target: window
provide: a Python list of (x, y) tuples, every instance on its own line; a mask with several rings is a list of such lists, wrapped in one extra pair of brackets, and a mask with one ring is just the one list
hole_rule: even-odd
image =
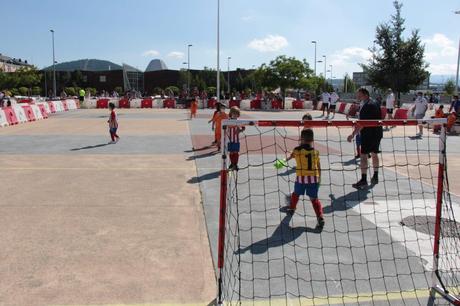
[(106, 76), (105, 75), (101, 75), (99, 78), (99, 81), (102, 82), (106, 82)]

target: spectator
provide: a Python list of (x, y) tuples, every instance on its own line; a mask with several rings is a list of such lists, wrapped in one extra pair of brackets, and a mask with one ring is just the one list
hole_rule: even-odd
[(386, 98), (386, 103), (387, 115), (388, 119), (393, 119), (393, 113), (395, 101), (394, 93), (393, 93), (391, 88), (388, 89), (388, 94)]
[(79, 100), (81, 104), (84, 100), (85, 96), (86, 93), (84, 89), (80, 89), (79, 92)]
[(4, 100), (5, 94), (2, 90), (0, 93), (0, 108), (3, 107), (4, 103)]
[(434, 97), (434, 103), (436, 104), (440, 103), (440, 97), (439, 93), (436, 93)]
[(329, 111), (331, 97), (329, 93), (326, 91), (324, 92), (323, 92), (321, 96), (322, 104), (322, 116), (324, 116), (326, 109), (327, 111), (327, 115), (329, 115), (330, 109)]
[(62, 99), (66, 99), (67, 97), (67, 95), (64, 89), (63, 89), (60, 94), (60, 98)]
[(328, 118), (331, 111), (332, 113), (332, 119), (334, 118), (336, 110), (336, 103), (338, 102), (339, 98), (338, 94), (333, 90), (330, 94), (330, 105), (328, 111)]
[[(418, 92), (418, 96), (415, 101), (414, 103), (413, 110), (412, 110), (416, 119), (420, 120), (423, 119), (428, 108), (428, 103), (426, 99), (423, 95), (422, 92)], [(419, 122), (419, 131), (416, 136), (421, 137), (423, 134), (423, 126), (422, 122)]]
[(12, 104), (11, 103), (10, 99), (8, 99), (6, 105), (6, 107), (11, 107)]
[(447, 120), (447, 132), (450, 133), (454, 133), (454, 132), (453, 128), (455, 124), (457, 119), (457, 115), (455, 111), (451, 113), (450, 113)]
[(459, 97), (458, 95), (454, 95), (453, 98), (449, 111), (449, 112), (456, 111), (454, 112), (459, 113), (460, 109), (460, 102)]
[[(445, 107), (442, 105), (441, 104), (437, 110), (436, 110), (434, 118), (437, 119), (444, 118), (445, 116), (443, 109)], [(439, 124), (434, 124), (433, 127), (433, 132), (438, 134), (441, 129), (441, 125)]]

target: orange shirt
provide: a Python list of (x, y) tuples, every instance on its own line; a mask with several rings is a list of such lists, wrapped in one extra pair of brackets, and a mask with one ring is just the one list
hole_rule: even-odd
[(437, 109), (435, 113), (435, 118), (444, 118), (444, 111), (443, 113), (442, 109)]
[(222, 120), (228, 119), (228, 115), (223, 111), (219, 112), (216, 112), (213, 117), (212, 120), (215, 124), (215, 132), (220, 134), (221, 132), (222, 124)]
[(457, 117), (455, 113), (451, 113), (448, 118), (447, 123), (447, 127), (449, 128), (453, 127), (453, 126), (455, 123), (457, 119)]

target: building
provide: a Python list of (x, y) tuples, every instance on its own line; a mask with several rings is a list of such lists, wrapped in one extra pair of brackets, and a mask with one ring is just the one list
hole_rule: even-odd
[(9, 57), (4, 55), (0, 53), (0, 71), (7, 72), (14, 72), (20, 68), (23, 67), (32, 67), (32, 65), (28, 64), (27, 60), (18, 59)]
[(353, 76), (353, 81), (359, 89), (360, 86), (361, 87), (369, 86), (370, 85), (367, 78), (367, 73), (363, 72), (353, 72), (352, 78)]

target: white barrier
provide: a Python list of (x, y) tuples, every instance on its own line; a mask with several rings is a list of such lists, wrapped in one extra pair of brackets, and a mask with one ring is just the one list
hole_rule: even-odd
[(346, 103), (345, 109), (344, 110), (344, 114), (347, 115), (349, 114), (351, 107), (352, 103)]
[(25, 111), (23, 107), (16, 104), (17, 105), (12, 105), (12, 107), (16, 115), (17, 120), (18, 118), (18, 123), (23, 123), (28, 122), (27, 115), (26, 117)]
[(50, 102), (54, 105), (56, 112), (63, 112), (64, 110), (64, 109), (63, 105), (61, 101), (52, 101)]
[(285, 109), (293, 109), (293, 102), (296, 100), (293, 98), (287, 97), (289, 98), (285, 98)]
[(130, 108), (141, 108), (141, 101), (143, 100), (139, 99), (132, 99), (130, 102)]
[(119, 99), (111, 99), (107, 102), (109, 103), (113, 103), (117, 109), (119, 106)]
[(303, 101), (303, 109), (313, 110), (313, 101)]
[(5, 113), (1, 108), (0, 110), (0, 127), (5, 127), (9, 125)]
[(76, 110), (77, 108), (77, 104), (75, 100), (71, 99), (67, 99), (66, 102), (69, 110)]
[(163, 99), (157, 98), (153, 100), (152, 103), (152, 108), (163, 108)]
[(42, 120), (43, 118), (43, 116), (38, 105), (32, 104), (30, 106), (34, 114), (36, 120)]
[(324, 102), (320, 101), (317, 103), (316, 111), (317, 110), (321, 110), (322, 106), (322, 103)]

